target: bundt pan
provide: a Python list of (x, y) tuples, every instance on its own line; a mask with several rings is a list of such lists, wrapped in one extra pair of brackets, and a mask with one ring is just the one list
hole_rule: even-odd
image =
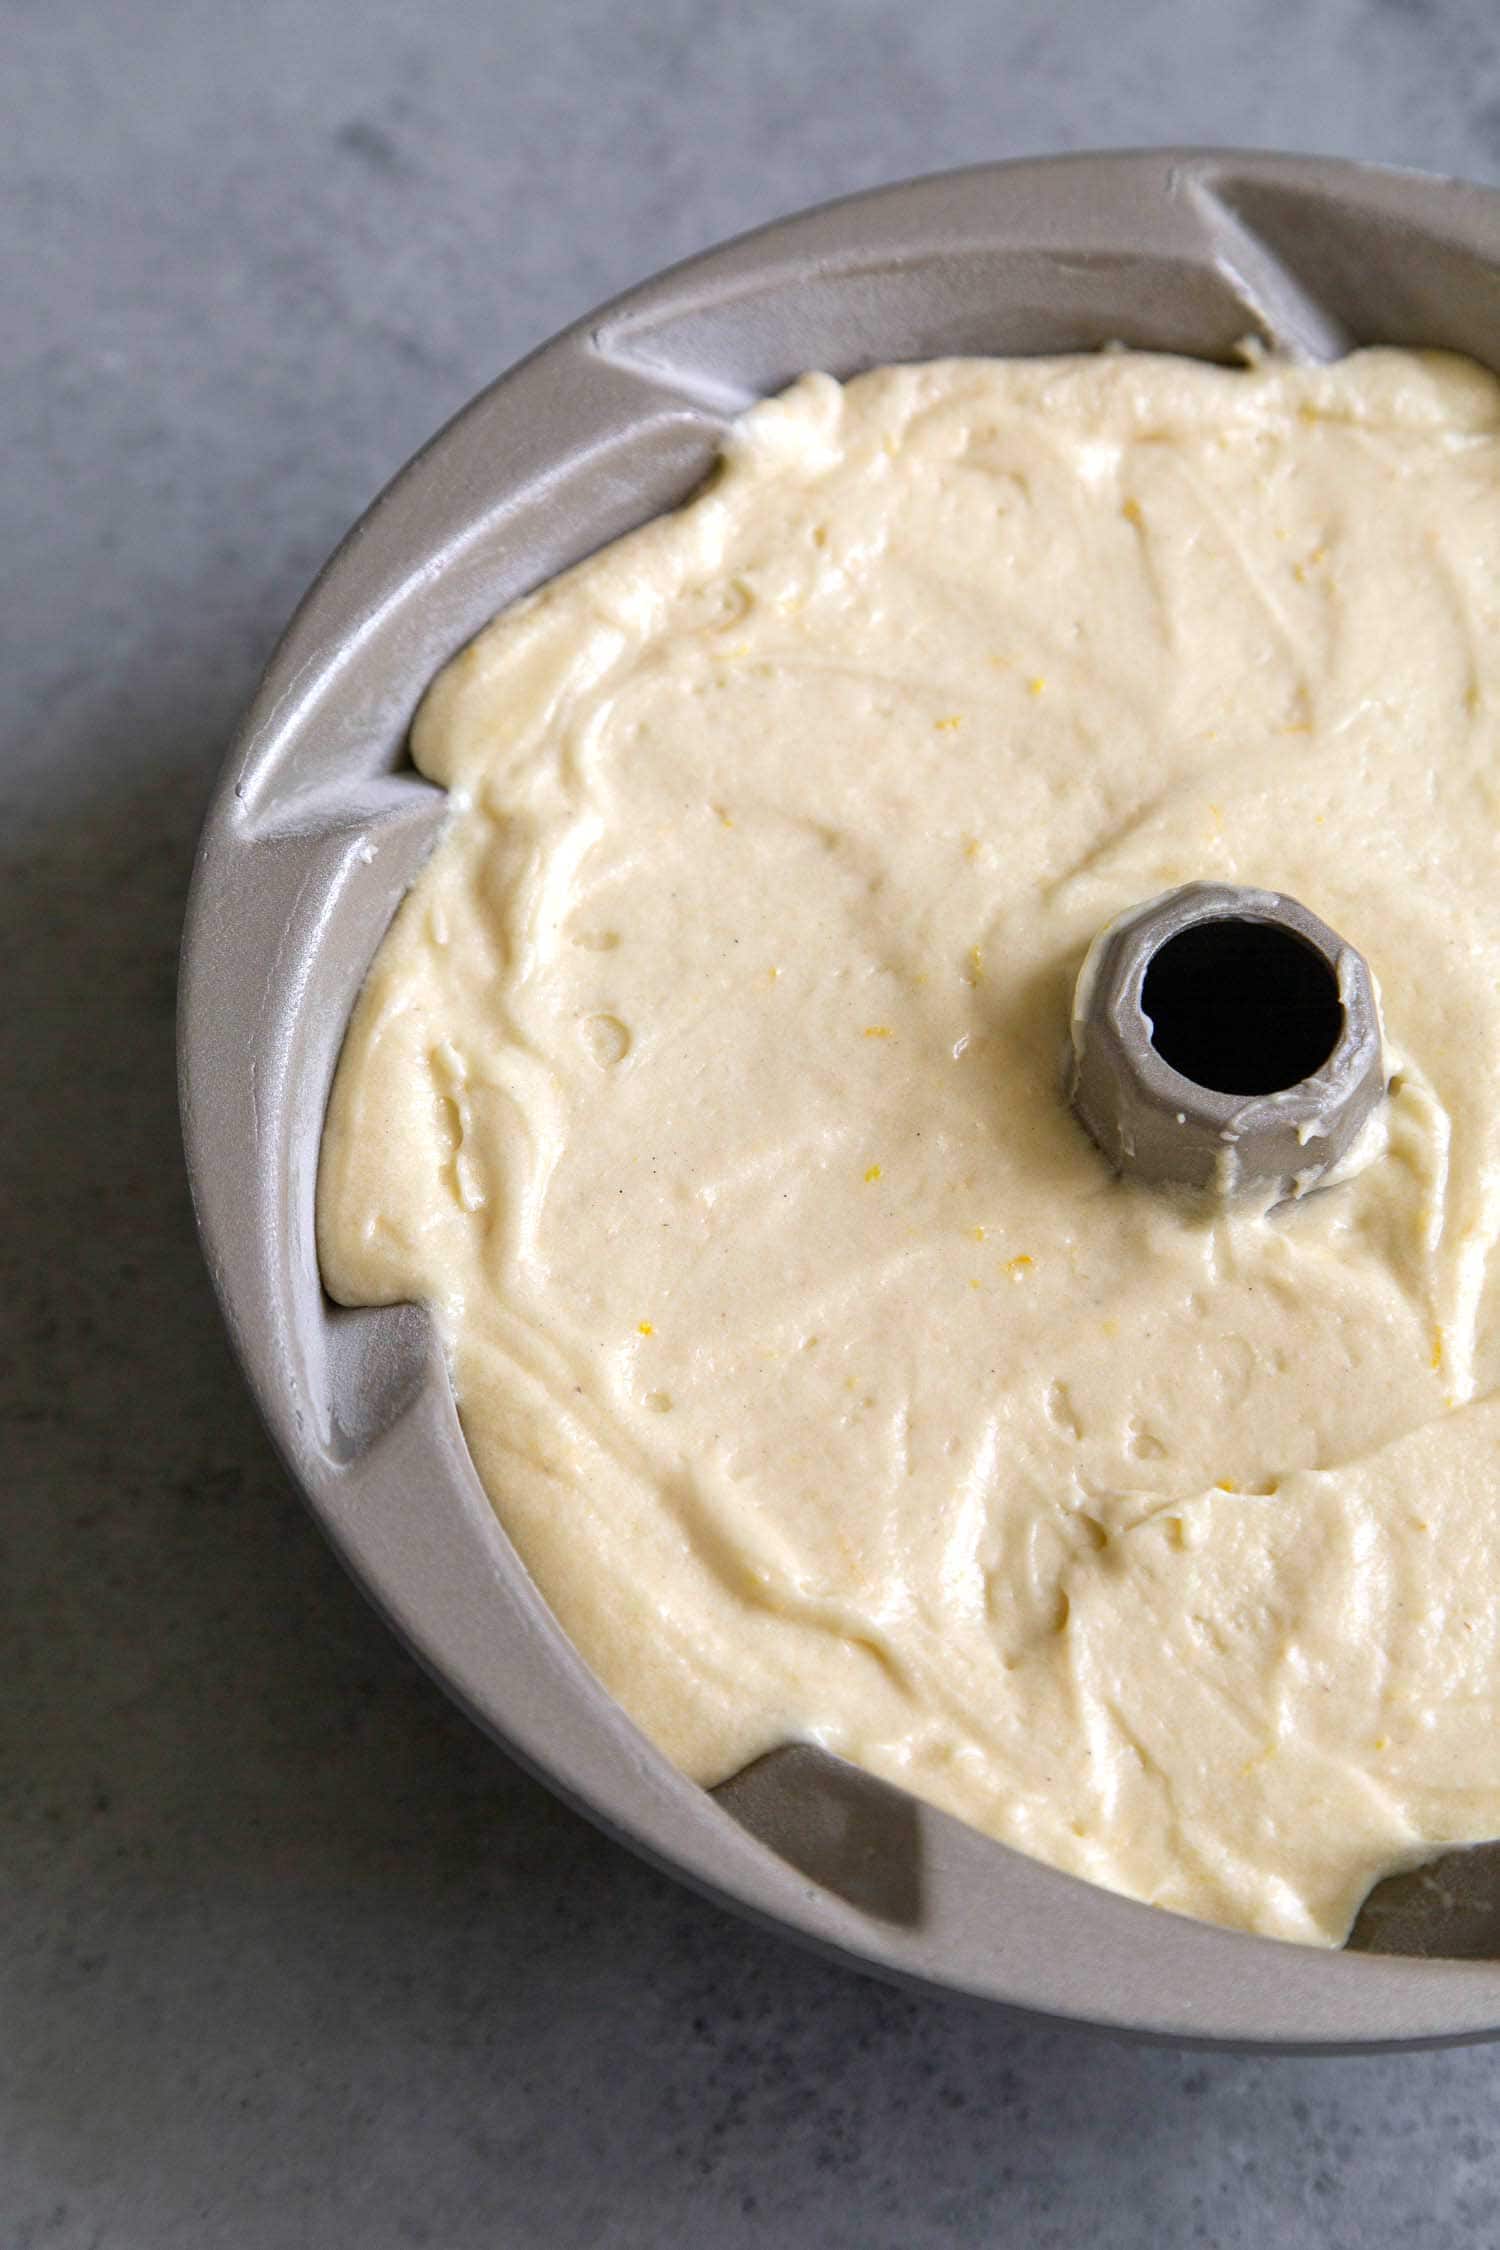
[(344, 1311), (322, 1293), (315, 1252), (313, 1187), (325, 1103), (350, 1008), (388, 921), (439, 832), (445, 798), (410, 769), (404, 745), (416, 702), (436, 670), (502, 606), (693, 491), (734, 414), (811, 367), (847, 376), (877, 363), (951, 355), (1060, 353), (1119, 343), (1228, 361), (1247, 334), (1295, 356), (1330, 359), (1363, 342), (1450, 347), (1500, 367), (1500, 193), (1335, 161), (1191, 151), (1072, 157), (989, 166), (885, 189), (782, 222), (651, 280), (551, 342), (465, 409), (388, 488), (334, 556), (290, 624), (231, 754), (202, 836), (187, 919), (180, 1005), (181, 1094), (187, 1151), (205, 1251), (235, 1345), (271, 1433), (322, 1525), (367, 1593), (453, 1696), (509, 1750), (613, 1835), (716, 1898), (853, 1964), (939, 1989), (1142, 2034), (1219, 2043), (1331, 2049), (1482, 2038), (1500, 2032), (1500, 1849), (1479, 1847), (1378, 1886), (1344, 1951), (1313, 1950), (1206, 1927), (1050, 1870), (812, 1749), (788, 1747), (711, 1794), (682, 1777), (640, 1734), (572, 1650), (497, 1522), (466, 1452), (441, 1351), (421, 1308)]

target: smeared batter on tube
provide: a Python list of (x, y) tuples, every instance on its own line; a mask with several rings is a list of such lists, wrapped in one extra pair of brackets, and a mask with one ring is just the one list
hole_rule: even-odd
[[(707, 491), (498, 620), (432, 687), (412, 737), (420, 768), (454, 792), (453, 819), (380, 951), (351, 1026), (329, 1116), (319, 1197), (324, 1275), (345, 1301), (428, 1300), (442, 1325), (472, 1454), (506, 1526), (577, 1647), (649, 1735), (706, 1784), (788, 1738), (814, 1738), (1026, 1851), (1144, 1900), (1295, 1940), (1337, 1942), (1374, 1877), (1444, 1844), (1500, 1832), (1500, 1309), (1492, 1257), (1500, 1206), (1500, 389), (1465, 361), (1373, 350), (1334, 367), (1221, 370), (1153, 356), (909, 366), (839, 385), (814, 375), (745, 417)], [(1378, 974), (1395, 1072), (1385, 1151), (1345, 1185), (1282, 1211), (1200, 1210), (1114, 1181), (1059, 1097), (1071, 985), (1090, 938), (1111, 915), (1195, 876), (1297, 896), (1360, 947)]]

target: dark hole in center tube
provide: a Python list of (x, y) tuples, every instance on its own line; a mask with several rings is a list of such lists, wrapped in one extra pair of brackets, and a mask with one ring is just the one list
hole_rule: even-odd
[(1173, 1070), (1204, 1088), (1223, 1093), (1253, 1095), (1281, 1091), (1312, 1075), (1327, 1059), (1341, 1034), (1343, 1013), (1335, 976), (1326, 961), (1299, 936), (1274, 923), (1227, 918), (1198, 923), (1170, 938), (1151, 959), (1142, 987), (1142, 1007), (1151, 1024), (1152, 1045)]

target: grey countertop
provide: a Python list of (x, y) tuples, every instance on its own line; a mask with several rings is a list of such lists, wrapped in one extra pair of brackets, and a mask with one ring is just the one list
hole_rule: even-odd
[(418, 1673), (340, 1574), (269, 1455), (219, 1332), (180, 1175), (172, 1076), (174, 952), (195, 827), (217, 761), (279, 625), (318, 562), (388, 474), (468, 395), (527, 347), (620, 285), (757, 220), (873, 181), (1012, 152), (1172, 140), (1346, 151), (1494, 180), (1500, 163), (1500, 19), (1489, 0), (836, 0), (713, 8), (701, 0), (265, 1), (2, 0), (0, 172), (9, 213), (0, 319), (3, 396), (0, 1137), (0, 2250), (271, 2250), (780, 2244), (854, 2250), (963, 2245), (1471, 2246), (1500, 2236), (1500, 2050), (1341, 2060), (1223, 2058), (1146, 2049), (896, 1992), (809, 1959), (647, 1871), (515, 1770)]

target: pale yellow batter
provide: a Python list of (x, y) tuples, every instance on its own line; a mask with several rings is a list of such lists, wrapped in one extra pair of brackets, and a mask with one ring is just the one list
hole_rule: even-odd
[[(386, 938), (351, 1024), (325, 1136), (318, 1217), (326, 1282), (345, 1301), (428, 1300), (443, 1328), (472, 1454), (506, 1527), (584, 1657), (663, 1750), (709, 1784), (786, 1739), (813, 1738), (1032, 1854), (1148, 1901), (1295, 1940), (1337, 1942), (1376, 1875), (1500, 1822), (1500, 540), (1500, 386), (1458, 359), (1372, 350), (1333, 368), (1216, 368), (1149, 356), (908, 366), (839, 385), (813, 375), (744, 418), (709, 489), (500, 619), (436, 681), (413, 731), (418, 765), (455, 794), (447, 833)], [(1379, 979), (1394, 1080), (1385, 1146), (1348, 1183), (1274, 1212), (1202, 1209), (1114, 1181), (1060, 1096), (1072, 984), (1095, 931), (1130, 905), (1196, 877), (1290, 892), (1365, 952)]]

